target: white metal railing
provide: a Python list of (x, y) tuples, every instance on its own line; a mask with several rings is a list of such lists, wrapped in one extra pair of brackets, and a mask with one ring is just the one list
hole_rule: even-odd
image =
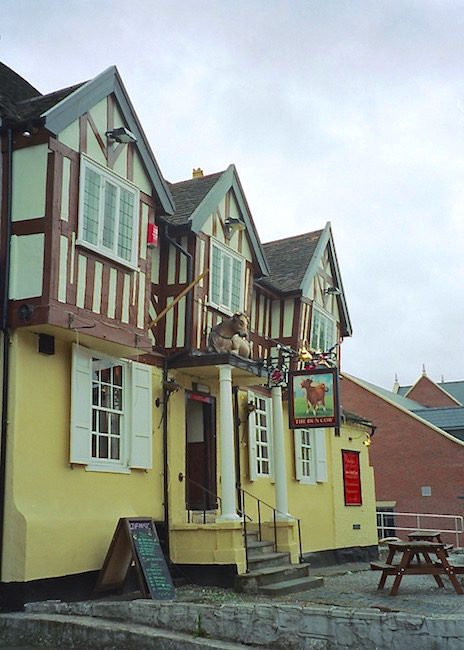
[(379, 539), (391, 536), (397, 536), (398, 531), (403, 531), (407, 532), (416, 530), (431, 531), (438, 531), (441, 533), (448, 533), (455, 536), (455, 547), (461, 547), (461, 536), (464, 532), (464, 517), (460, 515), (448, 515), (424, 513), (406, 513), (391, 511), (377, 510), (377, 527)]

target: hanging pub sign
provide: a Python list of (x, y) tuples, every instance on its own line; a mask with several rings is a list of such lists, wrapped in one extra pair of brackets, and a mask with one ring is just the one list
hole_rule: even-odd
[(338, 388), (338, 368), (323, 368), (308, 369), (290, 372), (288, 385), (289, 405), (289, 428), (303, 428), (339, 427), (340, 423), (340, 414)]

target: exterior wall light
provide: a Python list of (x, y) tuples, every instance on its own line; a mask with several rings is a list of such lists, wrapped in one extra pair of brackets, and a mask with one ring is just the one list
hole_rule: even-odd
[(130, 130), (125, 127), (119, 127), (104, 132), (108, 139), (114, 142), (126, 144), (137, 141), (136, 137)]
[(226, 238), (230, 239), (235, 232), (242, 230), (246, 227), (244, 222), (237, 218), (230, 217), (225, 219), (224, 223), (225, 229), (225, 234)]

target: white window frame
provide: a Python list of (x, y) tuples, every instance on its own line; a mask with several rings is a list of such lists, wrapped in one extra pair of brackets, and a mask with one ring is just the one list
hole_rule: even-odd
[[(77, 344), (73, 344), (72, 355), (71, 390), (70, 463), (85, 465), (87, 470), (123, 473), (129, 473), (131, 469), (152, 469), (152, 371), (150, 365), (106, 356)], [(112, 364), (123, 366), (123, 416), (121, 422), (120, 456), (118, 460), (92, 457), (92, 391), (93, 365), (95, 358)]]
[[(223, 245), (217, 240), (210, 238), (210, 257), (209, 290), (208, 302), (212, 306), (223, 312), (230, 314), (243, 311), (244, 297), (245, 258)], [(238, 302), (232, 301), (232, 291), (234, 286), (233, 269), (234, 262), (240, 264), (238, 291)], [(225, 266), (227, 260), (231, 265), (229, 287), (229, 298), (227, 301), (224, 293), (223, 286)], [(217, 250), (220, 256), (220, 264), (219, 275), (213, 267), (213, 249)], [(214, 291), (214, 283), (218, 283), (218, 290)], [(219, 294), (216, 299), (216, 294)]]
[[(336, 319), (330, 314), (322, 309), (313, 302), (313, 306), (311, 322), (310, 345), (313, 349), (326, 352), (334, 346), (337, 342), (337, 326)], [(327, 326), (330, 325), (332, 332), (332, 336), (329, 338), (326, 333), (325, 335), (321, 334), (320, 322), (323, 321), (325, 326), (325, 331), (327, 334)]]
[[(325, 440), (325, 428), (318, 428), (316, 429), (294, 429), (295, 459), (296, 479), (302, 484), (309, 484), (313, 485), (318, 483), (327, 482), (328, 478), (327, 471), (327, 456)], [(305, 454), (306, 449), (310, 454)], [(307, 455), (311, 457), (307, 461)]]
[[(249, 443), (249, 477), (252, 481), (258, 478), (273, 478), (274, 474), (273, 449), (272, 403), (271, 398), (256, 392), (248, 391), (248, 403), (254, 404), (256, 408), (250, 412), (248, 421)], [(263, 461), (268, 461), (268, 472), (262, 472), (262, 465)], [(262, 440), (262, 433), (266, 433), (266, 442)], [(267, 459), (262, 453), (266, 449)], [(261, 423), (264, 418), (264, 424)]]
[[(132, 269), (137, 269), (139, 241), (139, 217), (140, 195), (138, 188), (110, 170), (96, 163), (85, 156), (81, 154), (79, 193), (78, 237), (77, 244), (81, 245)], [(96, 241), (90, 241), (90, 238), (86, 238), (85, 229), (84, 209), (86, 196), (86, 174), (88, 170), (99, 175), (100, 179), (98, 202), (97, 232), (95, 233)], [(121, 194), (123, 190), (132, 196), (133, 203), (132, 216), (132, 233), (130, 245), (130, 258), (128, 259), (118, 253), (119, 240), (121, 221)], [(112, 246), (106, 245), (104, 240), (105, 210), (105, 197), (106, 187), (105, 183), (109, 183), (116, 189), (115, 206), (115, 215), (113, 241)]]

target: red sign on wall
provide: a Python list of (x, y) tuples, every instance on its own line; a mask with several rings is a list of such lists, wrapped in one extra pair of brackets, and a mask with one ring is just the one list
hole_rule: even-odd
[(360, 474), (359, 452), (344, 450), (342, 450), (343, 473), (345, 505), (362, 505), (361, 479)]

